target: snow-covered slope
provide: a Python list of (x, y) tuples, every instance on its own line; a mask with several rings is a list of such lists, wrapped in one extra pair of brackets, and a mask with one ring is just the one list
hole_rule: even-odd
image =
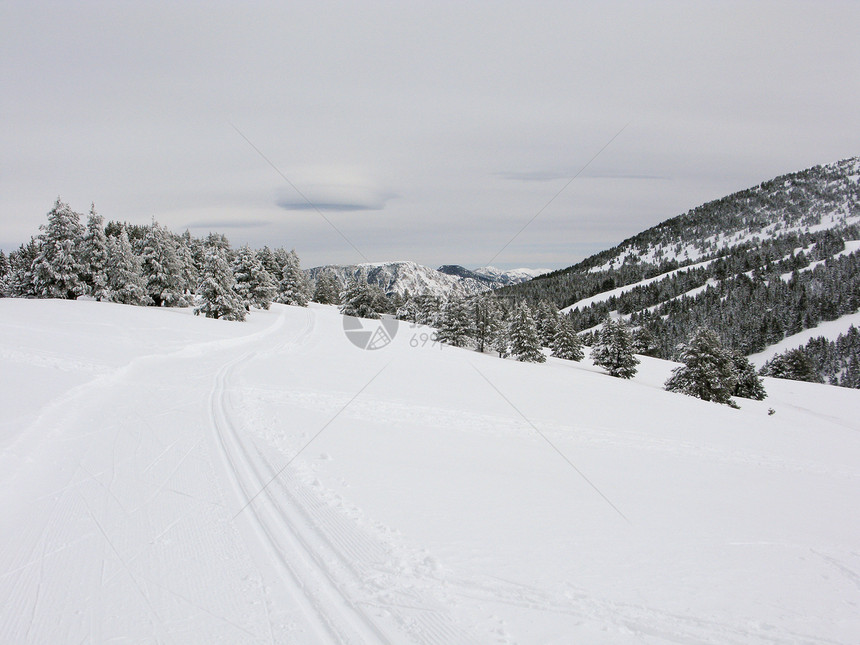
[(858, 612), (860, 465), (860, 392), (766, 378), (769, 399), (735, 410), (660, 390), (673, 364), (646, 358), (633, 381), (612, 379), (590, 365), (551, 360), (545, 365), (523, 364), (421, 341), (426, 329), (402, 326), (391, 345), (377, 351), (360, 351), (343, 335), (341, 318), (332, 307), (274, 307), (242, 324), (197, 319), (183, 311), (82, 302), (0, 300), (0, 407), (3, 411), (0, 512), (0, 643), (524, 643), (656, 644), (663, 643), (856, 643), (860, 634)]
[(813, 233), (860, 223), (858, 200), (860, 196), (860, 156), (847, 159), (778, 177), (759, 185), (693, 209), (687, 213), (662, 223), (606, 252), (606, 262), (589, 268), (592, 273), (622, 266), (628, 257), (642, 263), (658, 264), (665, 261), (690, 262), (740, 245), (800, 232)]
[[(800, 331), (815, 333), (812, 327), (858, 311), (860, 278), (860, 156), (781, 176), (697, 207), (684, 214), (669, 219), (571, 267), (502, 290), (505, 296), (535, 301), (548, 300), (569, 314), (577, 331), (593, 330), (608, 316), (621, 315), (654, 340), (652, 354), (667, 358), (677, 357), (679, 349), (702, 325), (716, 332), (729, 349), (749, 355), (759, 353)], [(829, 363), (852, 363), (854, 350), (843, 344), (835, 350), (841, 355)], [(830, 373), (832, 366), (819, 366), (823, 373)]]

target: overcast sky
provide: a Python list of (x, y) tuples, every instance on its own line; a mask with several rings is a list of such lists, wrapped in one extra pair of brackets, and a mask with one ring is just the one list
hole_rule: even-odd
[[(860, 3), (827, 1), (718, 3), (432, 2), (34, 2), (0, 2), (0, 247), (8, 251), (35, 234), (58, 195), (85, 214), (93, 201), (104, 218), (147, 224), (153, 218), (177, 231), (225, 232), (233, 243), (295, 247), (305, 265), (410, 259), (428, 265), (563, 267), (701, 203), (787, 172), (860, 154)], [(504, 246), (596, 155), (592, 162), (509, 246)]]

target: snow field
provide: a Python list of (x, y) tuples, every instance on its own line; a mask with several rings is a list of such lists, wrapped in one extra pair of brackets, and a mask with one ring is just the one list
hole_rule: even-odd
[(768, 400), (742, 402), (738, 411), (661, 390), (674, 364), (645, 357), (633, 381), (614, 380), (592, 366), (550, 359), (546, 365), (520, 364), (449, 347), (409, 347), (414, 330), (402, 324), (392, 345), (379, 351), (359, 351), (345, 337), (335, 308), (275, 306), (241, 324), (204, 320), (180, 312), (83, 302), (0, 300), (0, 363), (6, 396), (0, 498), (0, 642), (339, 643), (854, 643), (859, 635), (860, 565), (858, 392), (825, 386), (767, 379)]

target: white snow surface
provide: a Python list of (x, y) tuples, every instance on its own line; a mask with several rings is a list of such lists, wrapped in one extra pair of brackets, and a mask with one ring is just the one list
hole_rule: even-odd
[(425, 342), (425, 329), (401, 326), (391, 346), (364, 352), (346, 340), (335, 308), (319, 306), (254, 311), (246, 324), (199, 319), (181, 311), (97, 303), (0, 299), (0, 643), (142, 643), (695, 644), (856, 643), (860, 640), (860, 391), (766, 378), (767, 401), (741, 401), (740, 411), (661, 390), (674, 364), (645, 357), (633, 381), (613, 379), (591, 365), (551, 359), (544, 365), (524, 364)]

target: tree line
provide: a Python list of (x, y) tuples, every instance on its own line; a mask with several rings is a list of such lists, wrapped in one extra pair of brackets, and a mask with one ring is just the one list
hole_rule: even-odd
[(212, 233), (203, 238), (193, 237), (188, 231), (179, 236), (154, 221), (148, 227), (116, 222), (105, 223), (93, 205), (84, 225), (83, 217), (58, 198), (39, 234), (7, 256), (0, 251), (0, 296), (73, 299), (86, 296), (99, 300), (139, 306), (177, 307), (195, 306), (195, 314), (228, 320), (244, 320), (251, 307), (268, 309), (272, 302), (305, 306), (310, 298), (311, 285), (302, 271), (297, 253), (282, 248), (253, 250), (246, 246), (234, 250), (225, 235)]

